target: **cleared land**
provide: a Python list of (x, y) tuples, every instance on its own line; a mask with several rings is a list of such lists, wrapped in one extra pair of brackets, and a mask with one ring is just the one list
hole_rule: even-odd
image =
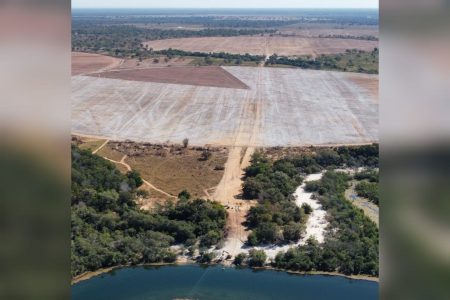
[(378, 46), (378, 42), (352, 39), (322, 38), (308, 38), (292, 36), (287, 37), (277, 36), (239, 36), (235, 37), (212, 37), (190, 38), (171, 39), (150, 41), (145, 43), (150, 48), (157, 50), (162, 50), (171, 48), (195, 52), (224, 52), (236, 54), (243, 54), (248, 53), (254, 55), (270, 55), (274, 53), (284, 56), (296, 56), (307, 55), (316, 56), (322, 54), (329, 54), (342, 53), (349, 49), (355, 49), (371, 51)]
[[(132, 169), (137, 171), (141, 174), (142, 178), (150, 183), (157, 188), (173, 196), (177, 196), (181, 191), (186, 190), (194, 197), (203, 197), (208, 198), (209, 193), (218, 185), (224, 173), (223, 168), (226, 161), (228, 151), (223, 148), (213, 148), (209, 149), (211, 156), (208, 160), (201, 160), (202, 152), (206, 149), (202, 147), (196, 148), (189, 147), (185, 148), (175, 145), (167, 145), (139, 144), (128, 142), (109, 142), (106, 146), (99, 151), (99, 155), (118, 161), (127, 156), (123, 161)], [(150, 195), (152, 196), (154, 190), (150, 189)], [(164, 198), (168, 198), (166, 194)]]
[(279, 29), (278, 32), (282, 34), (302, 36), (303, 37), (313, 37), (334, 35), (359, 37), (362, 36), (368, 36), (379, 37), (379, 30), (378, 26), (343, 26), (332, 24), (323, 24), (321, 25), (317, 24), (311, 25), (303, 24), (299, 25), (297, 24), (295, 25), (287, 26)]
[(247, 89), (248, 86), (231, 74), (222, 68), (216, 66), (200, 67), (186, 67), (154, 68), (129, 70), (113, 71), (98, 73), (92, 76), (104, 78), (120, 79), (133, 81), (152, 82), (178, 84), (204, 86), (219, 87), (241, 89)]
[(378, 76), (374, 75), (306, 70), (274, 68), (227, 67), (223, 68), (246, 84), (250, 89), (238, 89), (131, 81), (83, 76), (73, 76), (72, 81), (72, 131), (76, 133), (115, 140), (129, 140), (157, 143), (179, 143), (187, 137), (192, 145), (249, 146), (292, 146), (369, 143), (378, 140), (378, 96), (377, 92)]
[(123, 61), (117, 58), (96, 54), (85, 53), (77, 52), (72, 52), (72, 75), (77, 75), (90, 73), (104, 70), (111, 69), (118, 66)]

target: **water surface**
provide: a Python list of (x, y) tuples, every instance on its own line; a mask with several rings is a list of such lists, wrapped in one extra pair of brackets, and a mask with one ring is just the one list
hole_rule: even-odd
[(337, 276), (311, 275), (295, 275), (270, 270), (256, 271), (248, 269), (223, 268), (219, 266), (205, 267), (194, 265), (184, 266), (142, 267), (119, 269), (76, 284), (72, 286), (72, 300), (106, 299), (110, 300), (119, 299), (123, 300), (166, 299), (193, 299), (208, 300), (217, 299), (234, 300), (297, 299), (359, 299), (378, 299), (378, 283), (361, 280), (352, 280)]

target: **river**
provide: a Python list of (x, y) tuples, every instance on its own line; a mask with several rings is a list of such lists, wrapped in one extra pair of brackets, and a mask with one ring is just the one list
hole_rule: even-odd
[(227, 300), (256, 300), (275, 299), (279, 300), (302, 299), (363, 299), (367, 300), (378, 299), (378, 283), (364, 280), (354, 280), (338, 276), (312, 275), (299, 275), (269, 270), (260, 270), (225, 268), (218, 266), (207, 266), (192, 265), (172, 266), (140, 267), (118, 269), (78, 283), (72, 286), (72, 300), (106, 299), (111, 300), (117, 299), (126, 300), (174, 299)]

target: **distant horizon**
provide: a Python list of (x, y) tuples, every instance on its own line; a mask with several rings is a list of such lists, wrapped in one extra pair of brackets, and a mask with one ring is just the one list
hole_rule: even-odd
[(259, 10), (257, 9), (266, 10), (326, 10), (330, 9), (341, 10), (350, 10), (348, 9), (357, 10), (379, 10), (379, 7), (307, 7), (303, 8), (299, 7), (248, 7), (243, 8), (235, 7), (218, 7), (214, 8), (202, 7), (72, 7), (72, 9), (112, 9), (110, 10), (119, 9), (125, 9), (136, 10), (145, 9), (149, 10), (153, 9), (162, 10), (178, 10), (182, 9), (197, 10)]
[(118, 8), (123, 9), (379, 9), (379, 0), (279, 0), (275, 1), (271, 0), (227, 0), (225, 3), (217, 1), (203, 0), (166, 0), (162, 1), (158, 0), (72, 0), (72, 8), (77, 9), (114, 9)]

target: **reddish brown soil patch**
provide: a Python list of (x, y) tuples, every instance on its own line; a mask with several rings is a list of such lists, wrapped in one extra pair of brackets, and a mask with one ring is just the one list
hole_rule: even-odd
[(248, 86), (231, 74), (220, 67), (215, 66), (199, 67), (194, 67), (184, 66), (182, 67), (169, 67), (144, 69), (126, 70), (112, 71), (95, 74), (94, 76), (99, 77), (137, 81), (150, 82), (167, 83), (201, 86), (219, 87), (241, 89), (248, 89)]
[(97, 54), (84, 53), (78, 52), (72, 52), (72, 75), (77, 75), (91, 73), (97, 71), (102, 71), (118, 66), (122, 60), (116, 58)]

